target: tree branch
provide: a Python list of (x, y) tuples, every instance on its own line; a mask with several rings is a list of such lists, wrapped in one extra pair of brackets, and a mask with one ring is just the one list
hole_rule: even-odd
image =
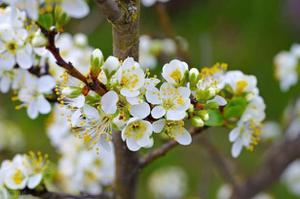
[(118, 5), (118, 3), (114, 0), (95, 0), (96, 2), (99, 6), (102, 12), (111, 23), (115, 23), (120, 20), (122, 19), (122, 12)]
[[(176, 141), (172, 140), (167, 142), (157, 149), (156, 149), (152, 151), (148, 154), (143, 157), (140, 158), (139, 163), (139, 168), (143, 168), (157, 159), (163, 156), (168, 152), (175, 147), (179, 145)], [(201, 128), (192, 128), (191, 132), (190, 132), (192, 137), (193, 137), (200, 134), (204, 132), (208, 127), (203, 127)]]
[(100, 82), (97, 78), (90, 78), (86, 77), (82, 74), (75, 68), (71, 62), (69, 62), (65, 61), (63, 57), (61, 56), (59, 48), (56, 47), (55, 41), (55, 37), (57, 34), (56, 30), (49, 30), (49, 31), (44, 28), (40, 26), (40, 28), (43, 34), (47, 37), (48, 41), (48, 45), (46, 47), (47, 50), (53, 55), (56, 60), (56, 64), (60, 66), (65, 69), (68, 73), (70, 75), (76, 78), (86, 84), (88, 88), (94, 91), (100, 95), (102, 96), (106, 93), (106, 89), (105, 85)]
[(276, 144), (271, 147), (266, 156), (263, 164), (259, 169), (255, 169), (255, 173), (248, 177), (244, 182), (237, 186), (234, 190), (233, 197), (231, 198), (238, 199), (242, 198), (245, 199), (249, 199), (262, 191), (267, 188), (271, 185), (278, 179), (289, 164), (298, 158), (300, 158), (300, 135), (295, 139), (286, 139)]
[(44, 199), (109, 199), (113, 198), (113, 194), (109, 192), (104, 192), (98, 195), (77, 195), (79, 196), (62, 193), (52, 192), (48, 191), (44, 188), (43, 190), (35, 190), (27, 189), (27, 188), (21, 191), (21, 195), (30, 195), (38, 197)]

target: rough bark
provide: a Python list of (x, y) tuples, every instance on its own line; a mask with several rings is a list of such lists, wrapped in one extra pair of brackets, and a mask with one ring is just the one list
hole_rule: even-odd
[[(112, 33), (113, 35), (113, 54), (120, 59), (123, 60), (128, 57), (132, 57), (136, 60), (138, 60), (139, 29), (140, 4), (139, 0), (133, 0), (127, 1), (123, 0), (119, 2), (120, 9), (123, 9), (122, 19), (111, 23), (113, 23)], [(115, 149), (116, 161), (116, 175), (114, 191), (117, 199), (133, 199), (135, 198), (138, 174), (138, 170), (136, 169), (138, 164), (138, 153), (129, 151), (124, 141), (122, 141), (120, 132), (114, 132), (113, 135), (113, 141)]]

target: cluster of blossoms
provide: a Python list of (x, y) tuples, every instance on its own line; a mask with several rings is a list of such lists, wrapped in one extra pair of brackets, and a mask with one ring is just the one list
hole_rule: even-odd
[(152, 173), (149, 179), (148, 185), (149, 189), (156, 199), (178, 199), (183, 198), (187, 191), (187, 183), (188, 185), (186, 173), (181, 169), (183, 168), (172, 166), (174, 167), (168, 167), (159, 169)]
[(139, 50), (139, 61), (141, 65), (142, 66), (151, 69), (153, 69), (157, 67), (159, 58), (166, 57), (174, 57), (176, 54), (177, 49), (175, 41), (171, 39), (153, 39), (149, 36), (147, 35), (143, 35), (140, 37)]
[(298, 81), (299, 66), (300, 66), (299, 62), (300, 56), (300, 46), (299, 44), (295, 44), (291, 47), (290, 51), (283, 51), (276, 55), (274, 59), (275, 67), (275, 74), (276, 78), (280, 81), (280, 87), (282, 91), (287, 91), (291, 88), (289, 87), (296, 85)]
[(47, 171), (47, 156), (44, 156), (40, 153), (36, 153), (30, 152), (29, 154), (19, 155), (19, 154), (14, 157), (13, 160), (6, 160), (2, 162), (0, 170), (0, 183), (2, 198), (6, 199), (11, 198), (10, 195), (13, 194), (18, 194), (18, 190), (21, 190), (25, 188), (31, 189), (35, 189), (43, 180)]
[(74, 194), (86, 193), (91, 194), (101, 194), (103, 187), (111, 185), (114, 179), (114, 151), (111, 143), (107, 143), (108, 147), (107, 150), (101, 150), (96, 153), (92, 150), (88, 150), (81, 140), (73, 136), (71, 130), (69, 123), (65, 115), (68, 110), (64, 110), (57, 106), (50, 118), (48, 129), (48, 135), (52, 144), (60, 155), (60, 158), (58, 162), (57, 171), (54, 180), (54, 185), (58, 190), (69, 193)]

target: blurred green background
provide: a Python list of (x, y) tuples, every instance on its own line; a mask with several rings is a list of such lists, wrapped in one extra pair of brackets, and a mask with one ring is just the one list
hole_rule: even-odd
[[(171, 0), (167, 7), (176, 33), (186, 39), (189, 45), (188, 50), (192, 60), (192, 67), (199, 67), (217, 62), (224, 62), (229, 64), (229, 69), (239, 69), (246, 73), (256, 75), (258, 79), (258, 86), (267, 106), (267, 119), (280, 121), (283, 110), (290, 100), (300, 92), (300, 86), (293, 87), (288, 93), (280, 93), (278, 82), (274, 79), (273, 60), (274, 55), (282, 50), (288, 50), (293, 43), (300, 42), (300, 0), (252, 0), (248, 1), (234, 0)], [(194, 140), (194, 144), (189, 147), (178, 147), (160, 160), (144, 170), (140, 178), (139, 198), (152, 198), (147, 188), (148, 177), (155, 169), (169, 165), (175, 165), (180, 166), (187, 172), (189, 184), (187, 198), (198, 198), (202, 196), (206, 198), (215, 198), (217, 189), (225, 182), (221, 177), (206, 151), (201, 145), (200, 140)], [(16, 103), (12, 102), (9, 95), (1, 95), (0, 102), (1, 108), (8, 118), (15, 121), (26, 135), (27, 149), (32, 150), (38, 150), (48, 153), (51, 160), (56, 160), (56, 156), (45, 133), (45, 126), (47, 122), (47, 115), (33, 121), (28, 118), (25, 110), (18, 111), (14, 110)], [(111, 26), (105, 20), (96, 6), (91, 3), (92, 11), (89, 17), (80, 21), (73, 21), (66, 30), (75, 33), (80, 31), (89, 34), (90, 45), (101, 48), (105, 56), (112, 54), (112, 47)], [(238, 172), (245, 176), (251, 174), (259, 164), (267, 144), (260, 144), (253, 153), (244, 151), (236, 161)], [(141, 22), (141, 33), (164, 37), (164, 33), (159, 25), (159, 20), (153, 7), (147, 8), (142, 7)], [(225, 155), (230, 157), (230, 147), (227, 135), (228, 130), (218, 128), (209, 130), (204, 136), (210, 139)], [(297, 197), (290, 194), (285, 187), (278, 182), (267, 191), (277, 198), (293, 199)]]

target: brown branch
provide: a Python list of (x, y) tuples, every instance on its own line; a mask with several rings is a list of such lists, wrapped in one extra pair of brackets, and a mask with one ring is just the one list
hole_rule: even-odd
[(209, 156), (209, 157), (215, 164), (223, 178), (227, 181), (234, 187), (236, 187), (238, 184), (238, 180), (236, 175), (234, 171), (234, 165), (230, 162), (228, 158), (219, 151), (218, 150), (208, 139), (204, 138), (202, 139), (201, 140), (201, 146), (208, 152)]
[(264, 190), (270, 186), (278, 179), (289, 164), (300, 157), (300, 135), (295, 139), (286, 139), (278, 143), (271, 147), (265, 158), (265, 160), (261, 167), (255, 170), (255, 173), (250, 176), (241, 184), (237, 186), (234, 190), (233, 197), (231, 198), (238, 199), (249, 199)]
[[(152, 151), (148, 154), (143, 157), (140, 158), (139, 163), (139, 168), (143, 168), (157, 159), (167, 154), (170, 150), (179, 145), (176, 141), (172, 140), (167, 142), (157, 149), (156, 149)], [(190, 132), (192, 137), (196, 136), (204, 132), (208, 127), (204, 127), (200, 128), (192, 128), (192, 130)]]
[(49, 31), (44, 28), (40, 26), (40, 28), (42, 32), (48, 39), (48, 44), (45, 48), (53, 55), (56, 60), (56, 64), (60, 66), (66, 70), (68, 74), (76, 78), (84, 83), (88, 86), (88, 88), (94, 91), (100, 95), (104, 95), (106, 93), (106, 89), (105, 85), (101, 83), (98, 79), (95, 78), (91, 80), (91, 78), (86, 77), (82, 74), (76, 69), (71, 62), (68, 62), (63, 59), (60, 53), (60, 49), (56, 47), (55, 41), (55, 37), (57, 34), (56, 30), (49, 30)]
[(159, 19), (160, 24), (166, 36), (172, 39), (176, 42), (177, 52), (177, 56), (178, 54), (179, 58), (183, 59), (187, 62), (190, 63), (190, 58), (188, 54), (185, 49), (182, 48), (182, 44), (181, 43), (176, 36), (176, 33), (173, 27), (170, 17), (164, 4), (159, 2), (155, 4), (155, 10), (157, 15)]
[(115, 23), (120, 20), (122, 19), (122, 12), (116, 0), (95, 0), (96, 2), (99, 6), (102, 12), (110, 22)]
[(33, 190), (29, 189), (25, 188), (27, 189), (22, 190), (20, 194), (21, 195), (30, 195), (38, 197), (44, 199), (109, 199), (113, 198), (113, 194), (109, 192), (104, 192), (98, 195), (90, 195), (86, 194), (78, 195), (73, 195), (64, 193), (60, 193), (48, 191), (45, 188), (41, 190)]

